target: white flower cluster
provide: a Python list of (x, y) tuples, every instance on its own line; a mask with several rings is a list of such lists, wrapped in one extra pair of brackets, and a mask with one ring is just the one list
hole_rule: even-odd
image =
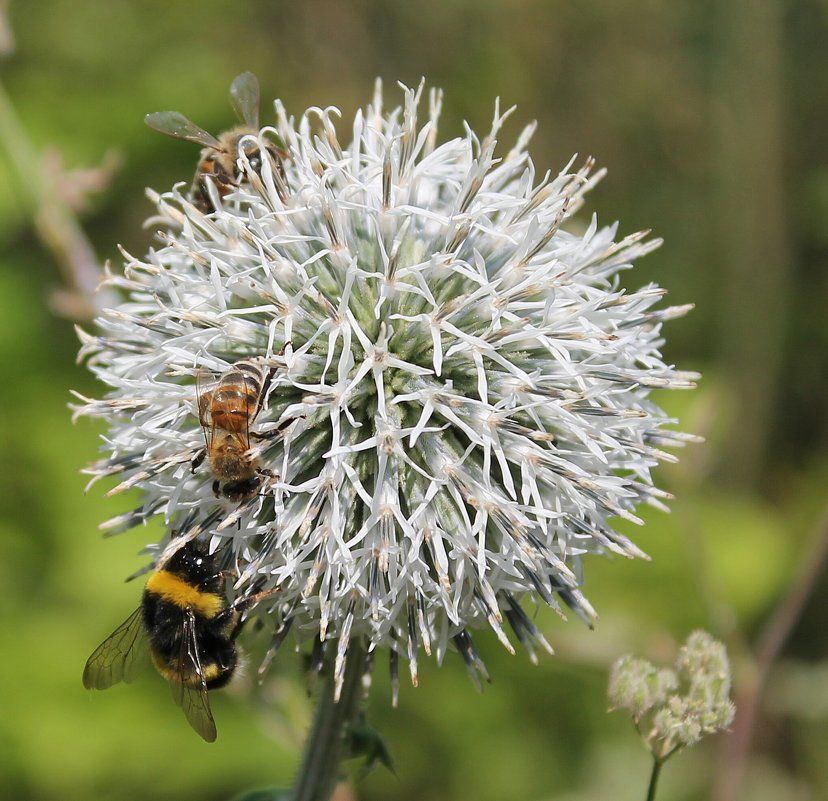
[(730, 699), (731, 685), (731, 667), (724, 645), (703, 630), (692, 632), (681, 649), (674, 670), (657, 668), (646, 660), (627, 655), (616, 661), (611, 670), (608, 693), (613, 708), (627, 710), (632, 716), (635, 725), (654, 757), (662, 762), (680, 749), (697, 743), (703, 736), (725, 730), (732, 723), (736, 708)]
[[(588, 621), (595, 612), (578, 589), (582, 554), (611, 551), (631, 558), (644, 554), (611, 526), (616, 516), (640, 523), (634, 511), (640, 502), (660, 505), (666, 494), (652, 485), (650, 469), (687, 436), (663, 429), (670, 422), (648, 396), (653, 388), (690, 388), (695, 378), (661, 361), (661, 324), (690, 307), (655, 308), (665, 292), (652, 285), (631, 293), (620, 286), (619, 274), (660, 244), (640, 233), (616, 241), (616, 227), (570, 227), (567, 223), (599, 176), (591, 163), (540, 176), (526, 150), (533, 125), (501, 157), (495, 155), (496, 137), (506, 116), (496, 109), (491, 131), (481, 140), (472, 132), (438, 145), (441, 93), (431, 91), (427, 119), (418, 119), (422, 90), (405, 89), (404, 106), (384, 112), (379, 85), (371, 104), (354, 116), (350, 145), (339, 144), (333, 108), (311, 108), (296, 122), (276, 100), (276, 125), (258, 132), (259, 150), (276, 141), (286, 154), (281, 165), (266, 157), (260, 167), (239, 147), (240, 182), (223, 196), (208, 186), (216, 211), (201, 213), (180, 187), (153, 198), (160, 245), (141, 260), (125, 254), (124, 272), (107, 278), (126, 298), (98, 320), (99, 335), (83, 334), (82, 357), (110, 391), (104, 400), (85, 399), (78, 412), (107, 420), (106, 458), (90, 470), (97, 478), (118, 474), (124, 479), (112, 492), (139, 486), (142, 506), (106, 524), (118, 531), (160, 515), (172, 534), (149, 550), (158, 561), (196, 536), (232, 555), (240, 595), (279, 586), (279, 601), (273, 608), (279, 641), (289, 628), (300, 639), (332, 644), (340, 677), (350, 640), (358, 636), (369, 648), (388, 647), (394, 669), (402, 655), (416, 684), (418, 651), (441, 657), (453, 643), (474, 673), (485, 675), (468, 630), (487, 624), (510, 651), (512, 635), (530, 650), (549, 647), (521, 603), (565, 604)], [(254, 442), (255, 456), (268, 473), (254, 496), (240, 501), (214, 496), (208, 464), (190, 468), (204, 441), (197, 400), (199, 374), (221, 375), (239, 360), (263, 357), (276, 368), (252, 430), (279, 434)]]

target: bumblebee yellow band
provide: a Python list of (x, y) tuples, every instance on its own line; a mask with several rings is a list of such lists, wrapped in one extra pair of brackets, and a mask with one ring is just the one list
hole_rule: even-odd
[(160, 570), (150, 576), (145, 589), (153, 593), (183, 609), (191, 609), (208, 619), (215, 617), (225, 606), (223, 599), (215, 593), (204, 592), (175, 575), (165, 570)]

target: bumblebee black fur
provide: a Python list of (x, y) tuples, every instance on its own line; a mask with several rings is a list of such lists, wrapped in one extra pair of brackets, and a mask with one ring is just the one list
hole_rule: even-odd
[(215, 565), (215, 559), (199, 549), (185, 547), (175, 553), (164, 567), (151, 575), (143, 594), (141, 610), (144, 626), (148, 634), (153, 662), (160, 673), (171, 682), (180, 681), (188, 687), (200, 687), (202, 678), (192, 657), (182, 658), (188, 644), (184, 640), (187, 635), (188, 616), (193, 616), (193, 638), (198, 648), (198, 659), (207, 689), (221, 688), (229, 682), (238, 663), (235, 641), (241, 627), (241, 614), (237, 608), (228, 604), (224, 594), (224, 578)]

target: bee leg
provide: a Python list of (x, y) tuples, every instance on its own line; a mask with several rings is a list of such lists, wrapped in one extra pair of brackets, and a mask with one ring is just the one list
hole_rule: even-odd
[(281, 422), (276, 428), (263, 432), (250, 432), (250, 437), (260, 441), (276, 438), (275, 437), (279, 434), (293, 422), (298, 419), (304, 419), (304, 415), (297, 415), (297, 416), (289, 418)]
[(251, 608), (263, 601), (280, 593), (282, 588), (273, 588), (273, 589), (261, 591), (245, 599), (241, 609), (245, 610)]
[(212, 621), (218, 628), (223, 628), (232, 621), (232, 627), (229, 634), (230, 639), (235, 639), (244, 625), (246, 620), (244, 616), (247, 611), (262, 601), (280, 592), (280, 588), (275, 588), (271, 590), (259, 592), (247, 597), (239, 599), (225, 610), (217, 615)]
[(193, 459), (191, 462), (191, 471), (193, 474), (202, 463), (203, 463), (206, 456), (206, 450), (202, 449)]
[(221, 497), (220, 484), (219, 480), (215, 480), (212, 486), (212, 490), (214, 494), (217, 498)]
[(249, 610), (263, 601), (280, 593), (281, 588), (274, 588), (274, 589), (258, 592), (250, 596), (237, 600), (231, 608), (234, 612), (238, 613), (240, 617), (238, 627), (240, 628), (244, 621), (244, 614)]
[[(260, 399), (260, 403), (268, 401), (272, 385), (273, 380), (278, 371), (276, 367), (272, 367), (267, 371), (262, 384), (262, 391)], [(292, 342), (286, 341), (279, 352), (275, 355), (280, 358), (284, 353), (287, 347)]]
[[(257, 468), (256, 472), (257, 476), (256, 490), (261, 490), (266, 483), (267, 480), (279, 479), (279, 475), (268, 469), (264, 468)], [(259, 497), (267, 497), (268, 493), (260, 491), (256, 491)]]
[(196, 174), (190, 189), (190, 200), (197, 209), (204, 214), (212, 213), (216, 210), (210, 198), (209, 192), (205, 184), (205, 180), (201, 172)]
[(215, 577), (224, 579), (233, 578), (238, 578), (239, 572), (237, 568), (229, 568), (219, 572)]

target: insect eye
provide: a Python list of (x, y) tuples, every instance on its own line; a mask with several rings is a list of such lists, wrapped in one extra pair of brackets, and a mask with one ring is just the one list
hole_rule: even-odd
[(258, 152), (254, 155), (250, 156), (248, 160), (251, 168), (256, 172), (260, 171), (262, 164), (261, 155)]

